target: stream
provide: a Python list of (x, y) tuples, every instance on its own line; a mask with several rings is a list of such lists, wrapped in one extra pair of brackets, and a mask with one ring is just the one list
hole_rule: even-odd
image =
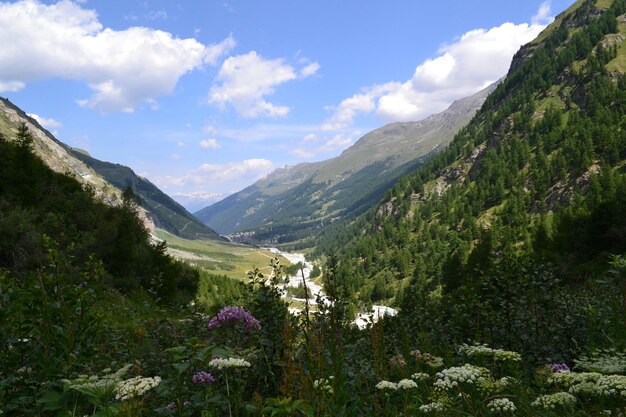
[[(301, 262), (304, 266), (303, 270), (304, 276), (304, 281), (309, 294), (309, 299), (308, 301), (310, 305), (317, 305), (318, 294), (324, 303), (330, 303), (323, 293), (323, 288), (310, 280), (310, 275), (313, 268), (313, 263), (307, 261), (304, 254), (283, 252), (276, 248), (264, 248), (275, 254), (283, 257), (293, 264)], [(386, 315), (393, 316), (397, 315), (397, 310), (390, 307), (379, 305), (373, 305), (369, 312), (361, 312), (357, 313), (357, 318), (352, 322), (361, 329), (365, 328), (370, 323), (374, 323)], [(289, 277), (289, 283), (279, 285), (283, 298), (303, 302), (307, 301), (302, 298), (289, 297), (284, 289), (285, 286), (296, 287), (303, 283), (301, 272), (296, 275)], [(302, 309), (291, 307), (288, 310), (293, 314), (300, 314)]]

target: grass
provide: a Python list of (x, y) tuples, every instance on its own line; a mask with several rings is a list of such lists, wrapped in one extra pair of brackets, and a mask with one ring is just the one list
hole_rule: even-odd
[[(154, 233), (158, 238), (166, 241), (171, 255), (201, 269), (215, 274), (224, 275), (237, 279), (244, 279), (247, 272), (257, 267), (264, 273), (270, 273), (269, 261), (277, 255), (266, 250), (232, 243), (210, 240), (190, 240), (181, 238), (158, 228)], [(285, 258), (279, 257), (282, 264), (287, 265), (291, 264)]]
[[(623, 44), (626, 42), (620, 42), (618, 49), (616, 58), (615, 58), (607, 64), (607, 68), (609, 71), (624, 72), (626, 69), (626, 46)], [(626, 24), (621, 23), (618, 27), (618, 31), (621, 36), (626, 36)]]

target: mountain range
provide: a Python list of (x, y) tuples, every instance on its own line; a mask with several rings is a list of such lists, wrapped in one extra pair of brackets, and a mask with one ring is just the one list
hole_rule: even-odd
[(190, 239), (222, 239), (217, 233), (199, 221), (178, 203), (161, 191), (148, 180), (135, 174), (130, 168), (122, 165), (101, 161), (89, 155), (86, 151), (73, 148), (61, 142), (25, 112), (6, 99), (0, 97), (0, 133), (9, 138), (14, 137), (18, 125), (22, 122), (26, 124), (34, 139), (34, 152), (54, 171), (72, 176), (85, 186), (92, 190), (99, 199), (111, 205), (120, 205), (122, 200), (122, 191), (128, 186), (132, 187), (133, 192), (139, 197), (140, 205), (138, 214), (147, 229), (152, 231), (156, 228), (160, 228), (179, 236)]
[(405, 122), (388, 124), (365, 135), (337, 157), (319, 162), (305, 163), (278, 169), (249, 187), (195, 213), (198, 218), (212, 228), (223, 234), (237, 234), (248, 237), (254, 235), (253, 241), (278, 242), (294, 242), (300, 240), (308, 240), (327, 224), (356, 218), (380, 200), (388, 189), (402, 176), (413, 171), (447, 145), (461, 128), (467, 124), (497, 84), (493, 84), (471, 96), (456, 101), (446, 110), (417, 122)]

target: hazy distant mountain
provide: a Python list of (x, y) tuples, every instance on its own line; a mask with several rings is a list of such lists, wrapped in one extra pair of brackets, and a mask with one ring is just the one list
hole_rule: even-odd
[(455, 134), (470, 121), (489, 93), (495, 88), (495, 84), (471, 96), (457, 101), (446, 110), (418, 122), (392, 123), (367, 134), (336, 158), (314, 163), (305, 163), (276, 170), (251, 186), (195, 213), (197, 217), (214, 229), (224, 234), (255, 229), (257, 238), (267, 240), (295, 241), (310, 234), (311, 230), (341, 219), (357, 216), (379, 201), (387, 189), (391, 187), (399, 177), (415, 169), (431, 156), (450, 142)]
[(121, 203), (121, 192), (127, 185), (131, 185), (135, 193), (140, 197), (141, 203), (140, 216), (148, 229), (161, 228), (182, 237), (191, 238), (200, 238), (221, 239), (218, 234), (197, 220), (190, 213), (146, 179), (139, 176), (126, 166), (101, 161), (90, 156), (86, 151), (72, 148), (61, 142), (23, 111), (6, 99), (0, 98), (0, 132), (8, 138), (14, 137), (17, 126), (22, 121), (26, 123), (34, 138), (34, 151), (51, 168), (55, 171), (73, 176), (85, 185), (90, 187), (100, 199), (112, 205)]

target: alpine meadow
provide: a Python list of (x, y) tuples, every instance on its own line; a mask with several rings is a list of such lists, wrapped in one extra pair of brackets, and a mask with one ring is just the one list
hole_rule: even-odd
[[(273, 0), (261, 5), (233, 1), (202, 4), (129, 1), (125, 6), (99, 1), (2, 0), (0, 10), (0, 90), (9, 97), (0, 100), (0, 415), (50, 417), (213, 417), (448, 416), (593, 417), (626, 415), (626, 0), (576, 0), (550, 16), (556, 2), (510, 5), (512, 14), (539, 8), (531, 22), (478, 29), (473, 17), (494, 16), (510, 6), (469, 1), (456, 11), (432, 5), (386, 2), (384, 6), (360, 2), (301, 4)], [(436, 57), (425, 56), (408, 82), (388, 81), (414, 63), (389, 58), (403, 44), (406, 56), (426, 47), (406, 25), (415, 18), (415, 27), (430, 19)], [(435, 29), (440, 13), (446, 13), (452, 32)], [(333, 73), (341, 68), (350, 75), (336, 85)], [(214, 75), (210, 89), (200, 86)]]

